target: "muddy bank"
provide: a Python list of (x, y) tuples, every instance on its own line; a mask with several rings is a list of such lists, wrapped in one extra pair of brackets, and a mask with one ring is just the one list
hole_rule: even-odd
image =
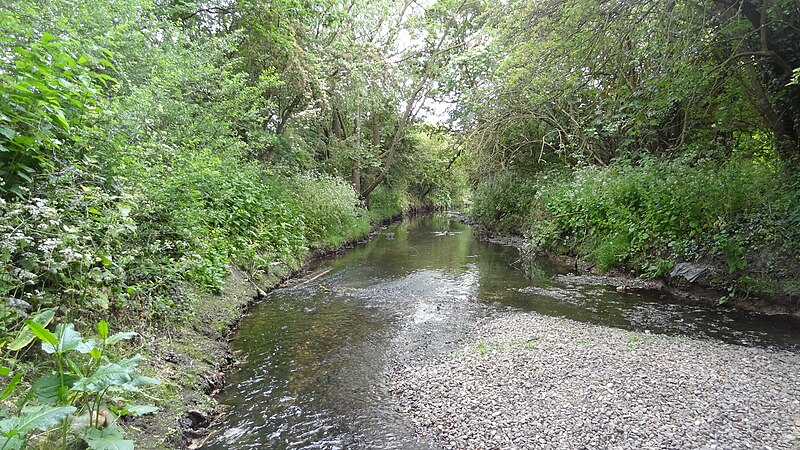
[(726, 268), (714, 263), (699, 263), (691, 267), (699, 272), (697, 277), (690, 281), (673, 270), (674, 275), (655, 279), (639, 279), (640, 274), (632, 270), (625, 271), (617, 269), (602, 271), (592, 264), (576, 256), (570, 255), (535, 252), (531, 247), (529, 240), (521, 236), (505, 234), (488, 228), (464, 214), (459, 214), (459, 220), (474, 227), (476, 239), (501, 245), (516, 247), (520, 252), (520, 260), (534, 259), (562, 267), (570, 273), (557, 276), (563, 280), (579, 284), (612, 286), (621, 292), (632, 290), (651, 290), (664, 292), (687, 303), (732, 307), (767, 314), (779, 314), (800, 317), (800, 300), (784, 295), (776, 295), (763, 290), (752, 289), (743, 295), (728, 296), (732, 291), (726, 286), (729, 276)]

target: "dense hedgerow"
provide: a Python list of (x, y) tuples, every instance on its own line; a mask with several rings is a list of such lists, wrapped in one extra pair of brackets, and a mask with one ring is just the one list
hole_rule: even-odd
[(530, 236), (535, 247), (547, 251), (576, 254), (589, 260), (600, 268), (631, 267), (648, 276), (661, 276), (678, 261), (718, 260), (734, 274), (766, 269), (770, 276), (792, 276), (788, 272), (795, 269), (781, 262), (800, 258), (800, 192), (797, 181), (779, 170), (759, 162), (734, 160), (723, 163), (709, 161), (698, 163), (650, 159), (633, 166), (628, 162), (619, 162), (607, 167), (588, 167), (564, 174), (523, 181), (518, 176), (508, 176), (478, 188), (473, 213), (479, 220), (505, 230), (520, 228)]
[(349, 183), (331, 176), (313, 175), (283, 176), (266, 172), (262, 164), (241, 158), (235, 151), (183, 150), (167, 145), (151, 144), (127, 148), (111, 169), (88, 158), (37, 178), (24, 199), (13, 198), (0, 201), (0, 294), (6, 299), (0, 307), (0, 332), (12, 336), (27, 313), (44, 308), (61, 308), (63, 314), (88, 318), (109, 311), (129, 317), (137, 316), (155, 320), (190, 316), (194, 290), (219, 292), (232, 262), (253, 272), (268, 271), (275, 261), (294, 267), (310, 247), (333, 247), (366, 234), (371, 222)]

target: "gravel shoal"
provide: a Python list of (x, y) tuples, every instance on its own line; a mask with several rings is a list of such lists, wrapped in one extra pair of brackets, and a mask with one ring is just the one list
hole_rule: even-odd
[(401, 366), (389, 374), (389, 386), (399, 409), (412, 421), (416, 432), (447, 449), (800, 449), (800, 355), (791, 352), (738, 346), (686, 338), (632, 332), (521, 312), (506, 314), (480, 323), (467, 345), (449, 357), (431, 364)]

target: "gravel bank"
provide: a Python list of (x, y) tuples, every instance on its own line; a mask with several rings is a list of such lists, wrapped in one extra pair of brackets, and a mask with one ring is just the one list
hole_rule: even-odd
[(712, 342), (630, 332), (529, 313), (510, 313), (479, 324), (472, 341), (448, 359), (429, 365), (403, 367), (390, 374), (391, 391), (400, 408), (414, 423), (416, 431), (448, 449), (589, 449), (593, 448), (634, 449), (800, 449), (800, 354), (736, 346)]

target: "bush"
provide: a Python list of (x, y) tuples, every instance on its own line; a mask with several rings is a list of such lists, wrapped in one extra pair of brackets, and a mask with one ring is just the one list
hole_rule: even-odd
[(335, 247), (368, 234), (370, 227), (370, 222), (355, 191), (350, 184), (340, 178), (328, 175), (308, 174), (290, 178), (284, 189), (285, 198), (291, 199), (291, 207), (299, 216), (305, 225), (305, 238), (309, 245), (322, 248)]
[(744, 268), (747, 255), (767, 246), (776, 246), (792, 254), (797, 254), (797, 228), (788, 223), (794, 203), (792, 199), (793, 192), (783, 174), (769, 167), (748, 161), (732, 161), (722, 164), (711, 162), (692, 164), (676, 161), (647, 160), (636, 167), (621, 161), (607, 168), (587, 168), (576, 171), (571, 178), (556, 179), (542, 184), (541, 196), (534, 204), (533, 213), (538, 219), (531, 226), (534, 241), (539, 247), (550, 250), (564, 248), (587, 257), (604, 269), (614, 266), (631, 265), (651, 274), (661, 274), (667, 266), (663, 260), (694, 260), (713, 257), (724, 258), (732, 272)]
[(530, 223), (531, 211), (537, 192), (537, 188), (534, 181), (520, 174), (509, 173), (498, 177), (493, 180), (479, 184), (474, 194), (471, 212), (472, 217), (490, 227), (501, 231), (521, 234), (528, 230)]
[(411, 203), (406, 193), (400, 190), (381, 185), (376, 188), (370, 195), (369, 208), (374, 221), (378, 222), (386, 218), (395, 217), (402, 214), (409, 209)]

